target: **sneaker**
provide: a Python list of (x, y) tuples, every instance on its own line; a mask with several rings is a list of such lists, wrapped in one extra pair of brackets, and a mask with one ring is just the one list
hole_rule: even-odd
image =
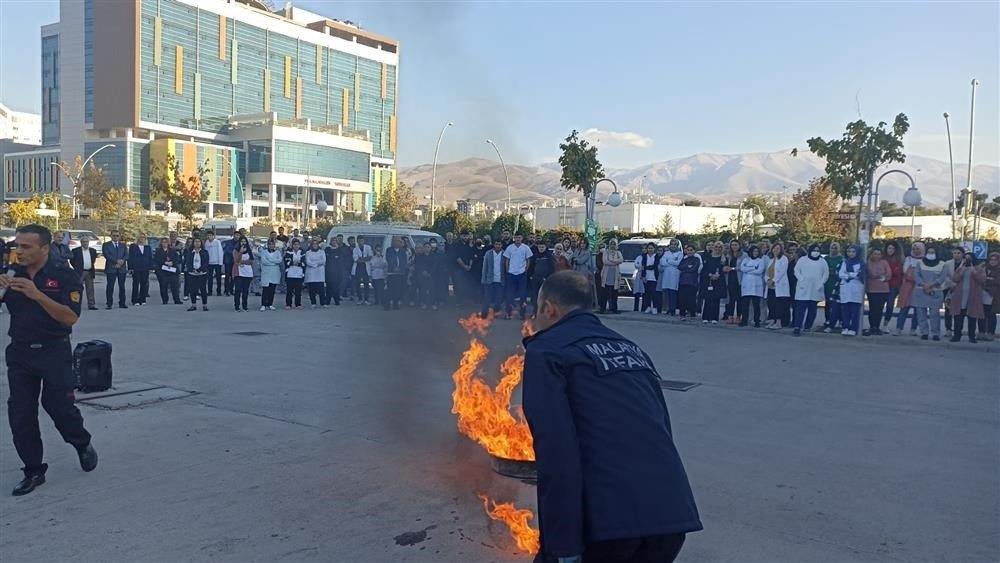
[(829, 334), (833, 332), (833, 329), (830, 327), (825, 327), (823, 330), (824, 333)]
[(207, 306), (203, 306), (202, 310), (205, 311), (209, 311), (209, 308)]
[(302, 305), (298, 305), (294, 308), (297, 310), (302, 310), (303, 308), (303, 306)]
[(949, 338), (950, 338), (953, 336), (953, 332), (950, 330), (946, 330), (944, 337)]
[(365, 307), (366, 306), (370, 306), (373, 304), (370, 301), (366, 300), (364, 302)]
[(330, 305), (326, 304), (328, 305), (323, 305), (321, 306), (325, 309), (329, 309), (330, 307)]
[[(439, 310), (438, 309), (438, 307), (435, 303), (435, 305), (432, 305), (431, 309), (435, 311)], [(366, 302), (365, 304), (367, 304)]]
[(197, 308), (196, 306), (192, 306), (188, 308), (187, 311), (193, 311), (197, 310)]
[(703, 319), (702, 322), (704, 324), (709, 324), (709, 321)]
[(932, 337), (932, 341), (939, 341), (941, 340), (940, 336), (935, 335), (935, 336)]
[(920, 338), (921, 340), (926, 341), (930, 338), (929, 337), (928, 335), (921, 335)]
[(759, 322), (755, 322), (754, 324), (754, 328), (761, 328), (761, 323)]
[(917, 336), (917, 330), (915, 329), (911, 329), (910, 332), (910, 336)]
[(311, 307), (311, 309), (316, 309), (317, 307), (317, 305), (313, 304), (309, 307)]
[(277, 309), (273, 306), (269, 306), (268, 309), (272, 311), (276, 310)]
[(713, 320), (709, 322), (711, 323), (709, 324), (717, 325), (718, 323), (718, 321), (717, 320)]
[(259, 309), (260, 312), (264, 312), (267, 308), (268, 307), (262, 306)]
[(801, 329), (797, 328), (795, 328), (793, 332), (793, 335), (797, 337), (801, 336)]
[[(357, 305), (360, 306), (364, 304), (363, 302), (359, 300), (359, 301), (356, 302)], [(353, 299), (352, 300), (353, 302)]]
[(849, 336), (857, 336), (857, 331), (853, 330), (849, 331)]
[(847, 329), (843, 329), (841, 333), (842, 335), (849, 336), (851, 331)]
[(290, 310), (293, 308), (289, 305), (286, 305), (285, 308), (286, 310)]
[(189, 297), (188, 296), (184, 296), (183, 299), (183, 301), (188, 301), (189, 299)]

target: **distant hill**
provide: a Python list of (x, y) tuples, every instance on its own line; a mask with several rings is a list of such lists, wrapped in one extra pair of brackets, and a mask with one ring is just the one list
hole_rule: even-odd
[[(671, 201), (695, 198), (711, 203), (737, 202), (748, 194), (789, 194), (806, 186), (810, 180), (823, 174), (824, 161), (805, 150), (792, 157), (789, 150), (779, 152), (726, 155), (704, 153), (628, 169), (607, 169), (608, 176), (617, 183), (622, 191), (634, 194), (641, 182), (643, 194), (658, 196)], [(503, 169), (498, 161), (471, 158), (456, 162), (437, 164), (436, 198), (443, 203), (466, 198), (488, 202), (506, 201), (507, 193)], [(556, 163), (544, 163), (536, 166), (508, 165), (512, 199), (516, 202), (536, 202), (557, 200), (566, 194), (559, 183), (560, 169)], [(913, 174), (927, 206), (945, 207), (949, 201), (951, 188), (948, 163), (920, 156), (909, 156), (906, 163), (892, 166)], [(419, 197), (430, 193), (431, 164), (400, 168), (401, 178), (413, 186)], [(973, 187), (994, 195), (1000, 188), (1000, 167), (981, 165), (974, 167)], [(902, 195), (910, 185), (902, 174), (886, 176), (880, 187), (880, 198), (902, 204)], [(966, 184), (966, 166), (956, 164), (955, 176), (956, 190), (960, 191)]]

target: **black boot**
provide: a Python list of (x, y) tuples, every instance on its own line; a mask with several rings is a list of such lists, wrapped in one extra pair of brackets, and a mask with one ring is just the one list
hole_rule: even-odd
[(27, 476), (15, 486), (12, 492), (12, 496), (22, 496), (31, 493), (36, 487), (45, 483), (45, 478), (44, 474), (34, 474), (36, 475)]
[(98, 456), (96, 451), (93, 446), (88, 444), (88, 446), (82, 450), (78, 450), (78, 454), (81, 467), (85, 472), (89, 472), (95, 469), (98, 463)]

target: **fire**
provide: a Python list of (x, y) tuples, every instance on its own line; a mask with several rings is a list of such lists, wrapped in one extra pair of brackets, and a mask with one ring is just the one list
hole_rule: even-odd
[(515, 354), (507, 358), (500, 367), (502, 378), (494, 390), (480, 376), (480, 366), (489, 353), (489, 348), (474, 335), (485, 336), (493, 318), (482, 319), (473, 314), (459, 322), (473, 336), (468, 349), (464, 352), (458, 368), (452, 376), (455, 383), (452, 413), (458, 415), (458, 428), (464, 434), (479, 443), (493, 456), (515, 460), (531, 461), (535, 459), (532, 437), (520, 406), (512, 415), (510, 405), (512, 392), (520, 382), (523, 374), (524, 358), (523, 354)]
[[(528, 523), (534, 516), (530, 510), (515, 508), (512, 503), (504, 503), (498, 504), (483, 494), (478, 495), (483, 502), (485, 511), (491, 519), (503, 522), (509, 527), (511, 535), (519, 549), (535, 555), (540, 549), (540, 534), (538, 530), (531, 527)], [(490, 509), (489, 504), (493, 504), (493, 510)]]

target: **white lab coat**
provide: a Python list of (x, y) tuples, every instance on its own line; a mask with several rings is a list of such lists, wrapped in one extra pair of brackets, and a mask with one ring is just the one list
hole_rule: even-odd
[(765, 289), (768, 289), (767, 280), (768, 282), (768, 270), (773, 262), (774, 266), (774, 289), (776, 297), (791, 297), (790, 292), (790, 283), (787, 275), (788, 271), (788, 258), (783, 255), (776, 259), (768, 256), (765, 260), (765, 265), (763, 274), (763, 278), (765, 285)]
[(794, 270), (797, 280), (795, 300), (819, 302), (825, 300), (824, 286), (829, 276), (829, 267), (823, 258), (813, 260), (807, 256), (797, 260)]
[(678, 290), (680, 273), (678, 267), (683, 257), (683, 251), (678, 251), (674, 252), (666, 250), (661, 258), (659, 266), (660, 270), (659, 285), (659, 290)]
[(764, 297), (764, 280), (763, 276), (764, 268), (764, 258), (753, 258), (747, 257), (739, 262), (739, 268), (742, 275), (740, 286), (741, 286), (741, 296)]
[(305, 271), (304, 283), (325, 283), (325, 273), (326, 255), (323, 250), (310, 250), (304, 253)]
[(846, 258), (838, 272), (840, 283), (840, 303), (863, 303), (864, 297), (864, 284), (858, 275), (860, 271), (862, 264), (860, 263), (855, 267), (848, 270), (848, 266)]

